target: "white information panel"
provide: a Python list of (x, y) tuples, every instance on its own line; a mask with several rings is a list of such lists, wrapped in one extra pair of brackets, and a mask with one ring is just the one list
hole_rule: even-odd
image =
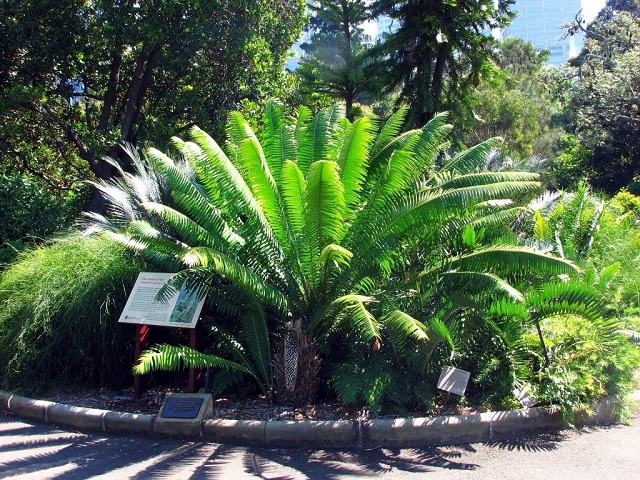
[(470, 372), (459, 369), (449, 366), (443, 366), (438, 382), (437, 388), (458, 395), (463, 396), (470, 377)]
[(188, 291), (183, 287), (179, 292), (175, 292), (166, 302), (156, 301), (156, 296), (160, 290), (174, 274), (164, 273), (142, 272), (138, 277), (119, 320), (120, 323), (125, 323), (176, 327), (185, 328), (195, 328), (198, 319), (204, 303), (204, 297), (199, 302), (196, 294)]

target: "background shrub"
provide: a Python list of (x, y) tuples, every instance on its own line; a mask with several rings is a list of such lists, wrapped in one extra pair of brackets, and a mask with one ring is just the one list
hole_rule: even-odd
[(65, 192), (61, 194), (54, 194), (49, 191), (42, 182), (35, 179), (22, 176), (9, 176), (0, 174), (0, 236), (0, 266), (7, 264), (14, 259), (19, 251), (53, 233), (61, 227), (69, 226), (77, 216), (84, 206), (86, 195), (73, 192)]
[(86, 386), (118, 387), (130, 382), (133, 353), (133, 338), (131, 326), (119, 325), (117, 321), (138, 273), (143, 269), (144, 263), (122, 247), (102, 236), (86, 237), (72, 235), (21, 254), (13, 265), (6, 269), (0, 277), (0, 379), (4, 388), (38, 391), (54, 385), (70, 384)]

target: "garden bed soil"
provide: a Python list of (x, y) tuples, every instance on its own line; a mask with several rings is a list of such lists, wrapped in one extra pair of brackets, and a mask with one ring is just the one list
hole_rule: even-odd
[[(368, 419), (372, 416), (366, 411), (361, 410), (338, 403), (319, 403), (293, 406), (276, 404), (262, 397), (245, 398), (235, 397), (225, 397), (213, 399), (214, 418), (244, 420), (312, 420), (327, 421)], [(87, 408), (92, 408), (131, 413), (158, 414), (167, 393), (172, 392), (185, 393), (183, 389), (164, 387), (154, 387), (138, 398), (133, 398), (132, 389), (117, 391), (98, 390), (76, 391), (54, 391), (42, 396), (43, 399), (58, 403)], [(439, 415), (469, 414), (488, 410), (480, 407), (445, 406), (431, 412), (410, 412), (405, 417), (425, 417)], [(394, 418), (398, 415), (381, 416), (383, 418)]]

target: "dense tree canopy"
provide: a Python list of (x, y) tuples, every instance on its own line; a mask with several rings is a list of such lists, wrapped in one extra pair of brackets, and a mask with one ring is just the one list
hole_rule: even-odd
[(219, 0), (132, 1), (29, 0), (20, 2), (5, 0), (1, 2), (0, 37), (0, 160), (3, 170), (25, 170), (51, 179), (52, 184), (86, 177), (87, 165), (98, 178), (110, 178), (113, 168), (101, 160), (103, 155), (119, 156), (118, 142), (160, 142), (196, 123), (214, 131), (222, 124), (222, 117), (246, 98), (256, 100), (275, 93), (282, 83), (283, 64), (288, 51), (300, 32), (304, 22), (304, 0), (281, 0), (241, 1)]
[(467, 96), (471, 88), (478, 85), (482, 76), (490, 71), (487, 61), (492, 55), (495, 39), (488, 33), (490, 29), (505, 26), (513, 16), (510, 10), (513, 0), (462, 0), (454, 2), (447, 0), (430, 1), (426, 0), (415, 1), (379, 0), (374, 7), (374, 13), (388, 15), (399, 22), (399, 28), (387, 37), (383, 44), (375, 49), (379, 56), (374, 75), (380, 79), (380, 87), (384, 93), (400, 88), (401, 92), (400, 100), (410, 105), (409, 123), (414, 126), (422, 126), (438, 112), (445, 110), (468, 114)]
[(554, 120), (561, 108), (553, 93), (547, 86), (547, 79), (550, 67), (543, 65), (550, 55), (548, 51), (538, 52), (533, 45), (513, 37), (509, 37), (500, 43), (496, 63), (502, 70), (502, 74), (497, 74), (489, 81), (482, 82), (480, 86), (471, 90), (469, 102), (474, 112), (474, 119), (469, 124), (461, 136), (468, 145), (497, 135), (505, 140), (502, 150), (505, 154), (519, 160), (524, 160), (534, 156), (540, 159), (548, 159), (555, 154), (555, 145), (562, 132), (562, 126)]
[[(637, 180), (640, 173), (640, 151), (638, 140), (640, 133), (640, 79), (637, 74), (640, 67), (640, 18), (631, 11), (619, 11), (608, 8), (603, 10), (594, 22), (586, 28), (578, 21), (574, 27), (586, 30), (587, 36), (584, 49), (578, 57), (571, 62), (573, 78), (567, 91), (567, 102), (565, 109), (569, 130), (577, 135), (583, 157), (585, 149), (591, 152), (581, 167), (578, 173), (587, 175), (591, 184), (598, 189), (613, 193)], [(632, 10), (628, 1), (624, 10)]]

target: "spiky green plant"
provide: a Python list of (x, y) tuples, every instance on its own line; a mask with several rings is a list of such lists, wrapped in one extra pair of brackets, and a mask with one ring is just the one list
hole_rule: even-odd
[[(207, 294), (213, 307), (233, 316), (240, 326), (238, 338), (228, 337), (227, 345), (237, 346), (237, 367), (251, 372), (266, 392), (272, 386), (270, 334), (281, 333), (289, 320), (302, 320), (302, 331), (316, 341), (323, 356), (330, 357), (337, 333), (344, 344), (362, 343), (378, 351), (387, 339), (400, 346), (409, 340), (425, 346), (445, 329), (438, 322), (414, 317), (411, 296), (421, 297), (429, 284), (450, 292), (489, 290), (518, 299), (522, 296), (499, 275), (504, 272), (541, 272), (557, 274), (574, 272), (572, 263), (524, 248), (494, 246), (467, 251), (453, 242), (464, 227), (493, 228), (521, 212), (508, 198), (526, 198), (539, 188), (537, 175), (523, 172), (481, 172), (485, 157), (498, 141), (493, 139), (456, 155), (437, 171), (434, 166), (451, 128), (441, 114), (423, 128), (399, 134), (406, 111), (397, 112), (379, 131), (375, 119), (363, 117), (350, 124), (339, 105), (313, 115), (302, 107), (295, 118), (288, 118), (280, 105), (272, 101), (267, 107), (260, 141), (241, 114), (230, 113), (225, 150), (199, 128), (190, 129), (191, 142), (173, 138), (176, 159), (150, 148), (144, 161), (135, 160), (137, 174), (122, 172), (119, 180), (97, 184), (112, 205), (109, 217), (92, 216), (94, 224), (131, 248), (148, 252), (168, 267), (179, 266), (172, 285), (184, 283)], [(177, 351), (162, 347), (143, 357), (135, 371), (174, 367)], [(184, 364), (219, 361), (181, 347)]]
[(0, 380), (5, 388), (22, 389), (32, 393), (50, 388), (76, 384), (86, 387), (121, 387), (130, 381), (130, 375), (125, 367), (133, 356), (133, 346), (127, 332), (117, 321), (126, 300), (127, 293), (139, 272), (149, 268), (147, 264), (121, 245), (101, 236), (87, 238), (77, 233), (58, 238), (32, 250), (21, 253), (11, 266), (0, 273)]

